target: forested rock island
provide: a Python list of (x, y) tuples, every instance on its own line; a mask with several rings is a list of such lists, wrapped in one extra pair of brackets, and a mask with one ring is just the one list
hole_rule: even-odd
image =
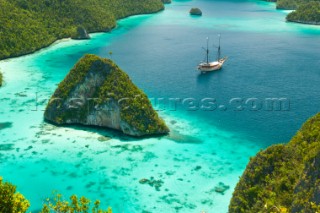
[(265, 150), (258, 153), (255, 157), (251, 159), (245, 171), (235, 189), (229, 208), (229, 213), (239, 213), (243, 212), (247, 213), (266, 212), (320, 212), (320, 169), (320, 113), (307, 121), (288, 144), (283, 144), (273, 145)]
[(191, 8), (190, 12), (189, 10), (190, 15), (192, 15), (201, 16), (202, 15), (202, 11), (198, 8)]
[(288, 21), (306, 24), (320, 25), (320, 1), (318, 2), (311, 2), (304, 4), (303, 4), (296, 9), (298, 10), (291, 12), (293, 13), (288, 14), (287, 19)]
[(306, 24), (319, 25), (320, 23), (320, 1), (318, 0), (309, 1), (307, 0), (268, 0), (266, 1), (276, 2), (276, 7), (277, 9), (286, 10), (295, 10), (287, 15), (286, 19), (287, 21), (301, 23)]
[(95, 55), (88, 54), (81, 58), (78, 62), (65, 78), (59, 85), (49, 102), (45, 111), (45, 120), (59, 125), (68, 124), (78, 124), (103, 127), (119, 130), (128, 135), (133, 136), (140, 136), (166, 134), (170, 131), (164, 122), (153, 108), (147, 96), (137, 87), (133, 84), (128, 75), (109, 59), (101, 58)]
[(1, 34), (0, 51), (0, 60), (3, 59), (28, 54), (47, 46), (59, 39), (73, 37), (82, 38), (77, 36), (79, 27), (83, 27), (88, 33), (99, 32), (107, 32), (116, 26), (116, 20), (122, 18), (132, 15), (152, 13), (165, 9), (161, 0), (93, 0), (27, 0), (0, 0), (0, 30)]

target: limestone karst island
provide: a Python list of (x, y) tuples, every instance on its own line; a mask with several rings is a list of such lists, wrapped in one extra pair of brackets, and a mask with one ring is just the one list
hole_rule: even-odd
[(49, 101), (44, 114), (45, 120), (49, 121), (55, 124), (78, 124), (105, 127), (119, 130), (128, 135), (135, 136), (140, 136), (156, 134), (165, 134), (170, 131), (164, 122), (153, 109), (147, 96), (138, 88), (133, 84), (126, 73), (110, 60), (101, 58), (94, 55), (84, 55), (71, 70), (66, 77), (60, 84)]
[(222, 0), (5, 0), (0, 1), (0, 213), (119, 213), (258, 213), (320, 213), (320, 101), (319, 97), (320, 0)]

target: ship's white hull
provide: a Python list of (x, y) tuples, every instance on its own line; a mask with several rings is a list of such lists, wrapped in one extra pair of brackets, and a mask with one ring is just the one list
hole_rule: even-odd
[(221, 69), (223, 65), (227, 58), (223, 58), (221, 59), (217, 60), (219, 61), (209, 62), (210, 63), (203, 62), (198, 65), (198, 70), (205, 73), (205, 72), (209, 72), (219, 70)]

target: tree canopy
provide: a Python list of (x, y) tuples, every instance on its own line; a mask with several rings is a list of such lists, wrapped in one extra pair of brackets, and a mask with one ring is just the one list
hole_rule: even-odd
[(311, 24), (320, 24), (320, 2), (316, 2), (314, 1), (312, 2), (306, 3), (300, 6), (299, 6), (297, 10), (292, 12), (289, 15), (288, 13), (287, 20), (289, 21), (302, 23)]
[(320, 212), (320, 169), (320, 113), (307, 121), (288, 144), (283, 144), (273, 145), (265, 150), (259, 152), (255, 157), (251, 159), (247, 167), (235, 189), (229, 208), (230, 213), (238, 212), (236, 213), (277, 212), (281, 212), (285, 213), (292, 212)]
[(159, 0), (66, 0), (0, 0), (0, 59), (8, 58), (25, 54), (31, 53), (41, 48), (49, 45), (58, 39), (70, 37), (76, 32), (79, 26), (83, 26), (89, 33), (94, 32), (100, 32), (109, 31), (116, 26), (116, 20), (122, 18), (132, 15), (139, 14), (156, 12), (163, 9), (163, 3)]
[[(52, 199), (47, 198), (45, 203), (44, 203), (40, 213), (49, 213), (53, 211), (61, 213), (69, 213), (73, 212), (82, 213), (86, 213), (90, 212), (95, 213), (112, 213), (112, 209), (110, 207), (103, 211), (100, 207), (100, 202), (101, 201), (97, 200), (92, 204), (90, 200), (83, 196), (79, 198), (75, 195), (72, 195), (69, 200), (63, 198), (61, 194), (54, 192)], [(8, 182), (3, 182), (2, 176), (0, 179), (0, 213), (26, 213), (30, 205), (29, 201), (21, 194), (16, 191), (16, 186)]]

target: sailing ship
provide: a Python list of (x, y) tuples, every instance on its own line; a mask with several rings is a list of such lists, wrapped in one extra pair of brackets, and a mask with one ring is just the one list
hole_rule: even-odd
[(206, 61), (200, 63), (197, 68), (199, 68), (197, 69), (203, 73), (219, 70), (221, 69), (224, 63), (227, 59), (227, 57), (221, 58), (221, 53), (220, 40), (221, 36), (219, 34), (219, 43), (217, 55), (217, 60), (215, 61), (210, 62), (209, 59), (209, 38), (207, 38), (207, 46), (206, 48), (202, 48), (205, 50), (206, 54)]

